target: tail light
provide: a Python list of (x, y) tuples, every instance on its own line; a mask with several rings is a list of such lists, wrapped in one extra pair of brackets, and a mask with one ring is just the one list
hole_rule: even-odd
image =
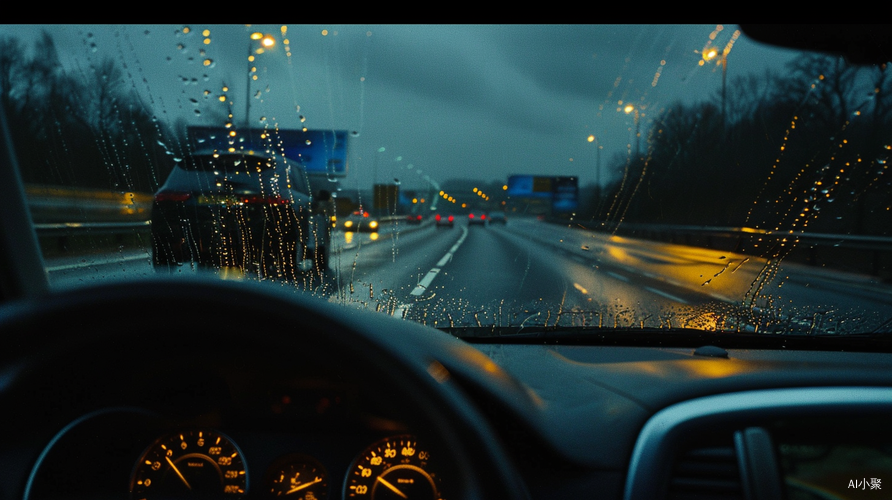
[(473, 213), (471, 213), (470, 215), (469, 213), (469, 218), (472, 219), (475, 217)]
[(454, 218), (451, 214), (449, 217), (448, 215), (448, 220), (449, 222), (453, 222)]
[(191, 194), (182, 192), (160, 192), (155, 195), (154, 201), (159, 202), (180, 202), (185, 201), (191, 198)]
[(436, 221), (440, 221), (441, 220), (441, 216), (440, 214), (436, 214), (435, 219)]
[(480, 216), (481, 220), (485, 220), (486, 219), (486, 215), (484, 214), (483, 214)]
[(246, 196), (242, 198), (243, 203), (248, 204), (257, 204), (280, 205), (286, 205), (290, 203), (289, 199), (278, 196), (264, 196), (255, 195), (251, 196)]

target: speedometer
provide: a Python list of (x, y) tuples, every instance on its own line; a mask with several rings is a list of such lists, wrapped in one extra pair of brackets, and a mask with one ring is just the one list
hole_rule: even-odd
[(244, 495), (247, 489), (247, 472), (241, 453), (233, 442), (217, 431), (195, 429), (166, 435), (155, 441), (144, 453), (135, 466), (131, 481), (131, 500), (191, 498), (197, 497), (239, 499)]
[(429, 450), (419, 444), (416, 438), (410, 435), (402, 435), (385, 439), (373, 444), (355, 459), (345, 480), (344, 497), (349, 498), (384, 500), (391, 499), (414, 500), (440, 500), (440, 482), (436, 473), (430, 466), (431, 455)]

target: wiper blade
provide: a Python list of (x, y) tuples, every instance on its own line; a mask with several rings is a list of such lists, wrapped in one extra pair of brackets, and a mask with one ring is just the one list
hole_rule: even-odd
[(714, 334), (703, 330), (680, 328), (670, 329), (650, 327), (644, 328), (633, 327), (623, 328), (608, 328), (589, 326), (519, 326), (444, 327), (439, 329), (460, 338), (468, 339), (479, 338), (492, 339), (497, 338), (526, 339), (530, 338), (549, 339), (560, 339), (587, 338), (593, 336), (607, 337), (612, 336), (645, 335), (663, 335), (684, 333), (690, 335)]
[(684, 348), (696, 348), (709, 345), (730, 349), (772, 349), (871, 352), (892, 352), (892, 335), (879, 333), (835, 335), (823, 334), (818, 335), (796, 334), (765, 334), (730, 331), (707, 331), (694, 329), (642, 328), (555, 327), (494, 327), (451, 327), (439, 329), (471, 343), (492, 344), (602, 345), (611, 346)]
[(892, 334), (892, 317), (880, 325), (869, 334), (871, 335), (885, 335)]

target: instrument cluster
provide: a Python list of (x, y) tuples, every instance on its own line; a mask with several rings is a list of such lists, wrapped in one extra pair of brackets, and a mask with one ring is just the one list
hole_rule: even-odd
[[(355, 498), (386, 499), (391, 498), (437, 500), (441, 498), (438, 474), (430, 467), (431, 453), (412, 435), (405, 434), (387, 437), (370, 445), (356, 456), (343, 479), (343, 490), (338, 492), (326, 467), (319, 459), (303, 453), (289, 453), (276, 458), (259, 479), (256, 496), (271, 499), (281, 497), (297, 500), (320, 500), (330, 498)], [(221, 432), (211, 429), (189, 429), (165, 434), (153, 442), (137, 460), (131, 478), (129, 490), (131, 500), (148, 500), (200, 498), (242, 499), (248, 494), (250, 477), (244, 454), (233, 440)]]
[(282, 406), (282, 397), (275, 397), (280, 407), (270, 406), (270, 413), (278, 418), (249, 418), (232, 411), (173, 417), (149, 410), (127, 407), (107, 408), (86, 414), (67, 425), (50, 440), (38, 459), (26, 485), (25, 500), (42, 500), (67, 496), (83, 496), (138, 500), (209, 498), (238, 500), (285, 498), (289, 500), (364, 499), (440, 500), (446, 498), (438, 453), (399, 421), (355, 411), (350, 419), (324, 405), (338, 405), (337, 394), (327, 404), (321, 397), (317, 411), (332, 418), (311, 419), (282, 417), (290, 411)]

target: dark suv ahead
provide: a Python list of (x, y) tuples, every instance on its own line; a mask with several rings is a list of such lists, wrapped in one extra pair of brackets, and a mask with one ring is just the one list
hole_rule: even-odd
[(186, 263), (215, 267), (232, 267), (258, 272), (261, 276), (294, 279), (302, 271), (323, 272), (327, 267), (330, 243), (330, 229), (324, 208), (331, 197), (321, 191), (314, 204), (305, 171), (300, 165), (281, 156), (275, 157), (262, 154), (208, 152), (192, 154), (177, 162), (165, 183), (155, 195), (152, 213), (153, 259), (156, 267), (169, 267)]

